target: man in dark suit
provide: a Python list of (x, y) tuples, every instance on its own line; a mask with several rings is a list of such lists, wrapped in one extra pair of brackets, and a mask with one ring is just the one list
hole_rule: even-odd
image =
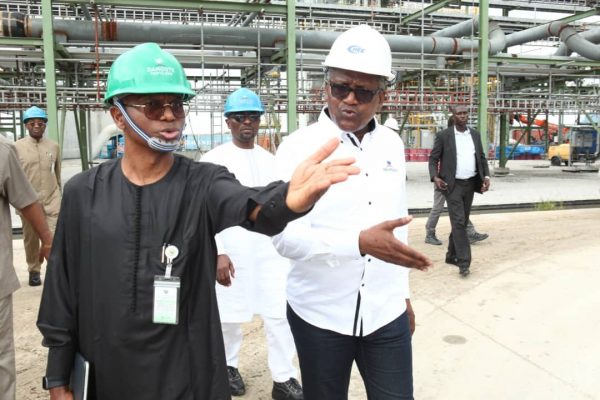
[(468, 117), (468, 111), (466, 106), (459, 105), (452, 109), (455, 125), (437, 133), (432, 151), (429, 160), (429, 172), (431, 180), (435, 185), (445, 196), (451, 223), (451, 231), (446, 258), (446, 263), (458, 266), (462, 276), (466, 276), (470, 273), (471, 251), (466, 226), (469, 219), (470, 211), (475, 192), (483, 193), (489, 189), (490, 184), (489, 171), (479, 132), (474, 129), (467, 127)]

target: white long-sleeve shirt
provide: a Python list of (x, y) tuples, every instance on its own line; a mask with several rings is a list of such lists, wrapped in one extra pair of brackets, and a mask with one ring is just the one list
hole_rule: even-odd
[[(282, 233), (274, 237), (273, 241), (279, 253), (292, 260), (292, 269), (288, 277), (287, 292), (288, 302), (296, 314), (311, 325), (348, 335), (367, 335), (397, 318), (405, 311), (409, 290), (407, 268), (387, 263), (369, 255), (361, 256), (359, 249), (359, 232), (386, 220), (407, 216), (405, 178), (404, 144), (396, 133), (373, 120), (370, 124), (372, 130), (359, 141), (354, 134), (341, 131), (323, 110), (317, 123), (296, 131), (282, 142), (276, 154), (277, 171), (282, 179), (288, 180), (296, 166), (332, 137), (340, 138), (341, 144), (329, 158), (355, 157), (361, 173), (330, 188), (307, 215), (290, 223)], [(407, 227), (396, 228), (395, 235), (403, 242), (407, 243)]]

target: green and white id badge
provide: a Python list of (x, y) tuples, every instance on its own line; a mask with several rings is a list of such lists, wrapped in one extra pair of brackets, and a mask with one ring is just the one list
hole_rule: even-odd
[(155, 276), (154, 283), (153, 321), (154, 323), (161, 324), (178, 324), (178, 320), (180, 280), (179, 277), (175, 277)]

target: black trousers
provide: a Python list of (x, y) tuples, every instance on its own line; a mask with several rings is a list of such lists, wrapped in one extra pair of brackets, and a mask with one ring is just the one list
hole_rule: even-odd
[(351, 336), (316, 327), (303, 320), (287, 305), (287, 316), (296, 346), (300, 366), (305, 400), (347, 400), (352, 366), (355, 361), (362, 377), (366, 390), (368, 400), (413, 400), (412, 352), (409, 320), (406, 312), (393, 321), (366, 336)]
[(452, 191), (445, 194), (451, 225), (451, 231), (448, 242), (447, 258), (457, 258), (459, 267), (469, 267), (471, 263), (471, 250), (466, 227), (469, 217), (475, 191), (476, 179), (473, 178), (465, 180), (456, 179), (455, 184)]

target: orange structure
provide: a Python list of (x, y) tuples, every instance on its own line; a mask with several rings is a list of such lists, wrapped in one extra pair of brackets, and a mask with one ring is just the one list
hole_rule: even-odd
[[(558, 134), (559, 128), (557, 124), (550, 123), (544, 119), (534, 119), (531, 124), (539, 127), (543, 129), (532, 129), (530, 132), (530, 140), (520, 142), (530, 143), (533, 141), (538, 142), (542, 142), (545, 140), (544, 136), (547, 128), (550, 142), (552, 138)], [(512, 139), (518, 140), (525, 131), (525, 127), (522, 129), (517, 129), (512, 131)], [(522, 114), (515, 114), (515, 119), (522, 123), (526, 124), (530, 123), (527, 116)], [(564, 126), (562, 129), (561, 141), (567, 140), (569, 128)]]

